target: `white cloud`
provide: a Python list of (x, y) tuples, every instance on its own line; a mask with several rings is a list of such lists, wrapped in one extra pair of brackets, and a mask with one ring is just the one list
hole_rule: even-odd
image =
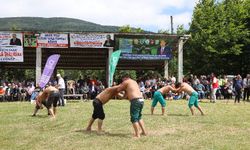
[[(65, 17), (76, 18), (100, 24), (107, 25), (114, 25), (119, 26), (128, 24), (135, 27), (142, 27), (149, 30), (170, 29), (170, 15), (174, 15), (174, 25), (183, 24), (187, 27), (188, 24), (191, 20), (192, 10), (198, 0), (10, 0), (6, 1), (4, 0), (0, 0), (0, 8), (1, 12), (0, 17), (14, 17), (23, 16), (46, 17)], [(168, 12), (168, 9), (176, 10), (172, 13)]]

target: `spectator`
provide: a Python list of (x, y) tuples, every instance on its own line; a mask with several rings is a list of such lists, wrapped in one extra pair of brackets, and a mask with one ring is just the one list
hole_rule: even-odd
[(226, 90), (225, 92), (225, 87), (228, 81), (227, 77), (224, 75), (224, 77), (220, 79), (219, 83), (220, 82), (221, 82), (220, 85), (220, 87), (221, 95), (224, 96), (225, 99), (225, 94)]
[(154, 95), (154, 92), (158, 90), (157, 82), (156, 84), (155, 82), (152, 86), (151, 91), (151, 95)]
[(75, 94), (75, 81), (74, 80), (71, 80), (67, 81), (67, 94)]
[(58, 82), (58, 87), (60, 95), (59, 104), (59, 106), (65, 106), (64, 99), (64, 95), (63, 97), (65, 90), (65, 82), (63, 78), (62, 78), (60, 74), (57, 74)]
[(98, 90), (97, 94), (98, 92), (98, 94), (102, 92), (105, 88), (105, 87), (102, 83), (101, 81), (97, 82), (100, 84), (97, 86)]
[(11, 94), (12, 96), (12, 100), (17, 101), (18, 100), (19, 90), (18, 85), (13, 84), (12, 86), (12, 90)]
[(8, 86), (5, 91), (5, 99), (8, 101), (12, 101), (12, 88), (10, 83), (9, 82)]
[(34, 91), (35, 87), (34, 88), (33, 84), (29, 83), (29, 86), (27, 88), (27, 98), (26, 96), (27, 100), (30, 100), (31, 98), (32, 92)]
[(171, 77), (171, 81), (174, 85), (176, 81), (176, 78), (173, 76)]
[(192, 85), (194, 86), (199, 84), (197, 83), (201, 83), (200, 82), (196, 75), (195, 74), (193, 81)]
[(218, 80), (213, 72), (211, 75), (211, 82), (212, 86), (210, 87), (212, 87), (211, 94), (211, 102), (215, 103), (216, 101), (216, 94), (217, 90), (219, 87)]
[(84, 85), (81, 89), (82, 93), (80, 94), (83, 94), (83, 98), (86, 99), (90, 98), (88, 97), (89, 93), (89, 85), (88, 87), (87, 82), (84, 82)]
[(94, 81), (92, 81), (90, 86), (89, 87), (89, 91), (90, 97), (91, 99), (95, 99), (95, 98), (97, 95), (98, 90), (96, 85)]
[(205, 94), (204, 89), (205, 91), (205, 86), (204, 85), (199, 82), (201, 81), (198, 81), (195, 89), (196, 89), (196, 90), (198, 94), (198, 98), (200, 99), (204, 99), (205, 98)]
[(22, 84), (20, 82), (19, 84), (19, 100), (21, 101), (25, 101), (26, 97), (26, 91)]
[(149, 79), (148, 81), (144, 82), (146, 83), (145, 88), (145, 93), (146, 99), (151, 99), (152, 98), (151, 87)]
[(147, 96), (145, 94), (145, 86), (143, 81), (140, 81), (139, 83), (139, 87), (142, 94), (144, 98), (145, 100)]
[(77, 82), (79, 86), (80, 89), (83, 85), (84, 87), (84, 79), (83, 81), (82, 76), (80, 76), (78, 81)]
[(247, 97), (247, 101), (249, 101), (250, 91), (250, 74), (247, 74), (246, 78), (244, 78), (243, 83), (244, 92), (243, 93), (243, 100), (244, 102)]
[(235, 95), (235, 104), (238, 100), (238, 103), (240, 103), (240, 99), (242, 94), (243, 84), (243, 82), (240, 75), (237, 75), (237, 76), (234, 83)]
[(8, 87), (4, 81), (3, 85), (3, 89), (5, 92)]
[(33, 91), (30, 99), (31, 103), (35, 102), (36, 99), (39, 94), (39, 93), (41, 90), (41, 89), (38, 84), (37, 84), (34, 90)]
[(228, 100), (232, 98), (233, 92), (232, 83), (231, 82), (227, 82), (224, 87), (224, 99), (228, 99)]
[(0, 101), (4, 101), (5, 99), (5, 91), (3, 87), (4, 86), (0, 86)]

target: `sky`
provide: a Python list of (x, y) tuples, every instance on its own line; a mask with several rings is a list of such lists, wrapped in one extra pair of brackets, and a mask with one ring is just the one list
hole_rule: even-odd
[(103, 25), (111, 25), (118, 26), (129, 25), (132, 27), (141, 28), (148, 31), (156, 32), (161, 29), (166, 30), (170, 30), (171, 27), (170, 22), (170, 16), (172, 16), (175, 30), (177, 26), (183, 24), (187, 30), (191, 21), (193, 10), (198, 0), (0, 0), (0, 18), (7, 17), (63, 17), (74, 18), (83, 20)]

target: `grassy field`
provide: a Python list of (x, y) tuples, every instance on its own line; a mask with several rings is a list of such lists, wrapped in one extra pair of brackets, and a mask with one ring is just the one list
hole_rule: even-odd
[[(91, 149), (95, 150), (104, 149), (112, 150), (129, 149), (149, 150), (184, 149), (188, 150), (197, 149), (226, 149), (224, 150), (233, 149), (250, 149), (250, 103), (242, 104), (234, 104), (232, 101), (228, 104), (222, 101), (215, 104), (206, 102), (199, 103), (207, 115), (201, 117), (199, 113), (196, 109), (196, 115), (192, 116), (187, 106), (187, 102), (183, 100), (179, 101), (171, 101), (167, 103), (167, 116), (160, 116), (160, 106), (158, 105), (155, 111), (156, 115), (150, 115), (150, 101), (145, 101), (143, 112), (143, 118), (149, 135), (138, 139), (132, 138), (133, 130), (130, 122), (129, 109), (129, 101), (123, 101), (111, 101), (104, 106), (106, 117), (104, 121), (104, 126), (105, 134), (99, 135), (94, 131), (90, 133), (84, 131), (91, 116), (92, 112), (92, 102), (80, 102), (76, 101), (68, 103), (66, 107), (59, 107), (57, 117), (54, 121), (48, 118), (46, 110), (40, 111), (37, 117), (31, 117), (34, 107), (29, 103), (24, 102), (0, 103), (0, 149), (5, 150), (23, 150), (40, 150), (44, 149), (49, 150), (74, 150), (78, 149), (85, 150)], [(95, 123), (92, 129), (96, 130), (97, 124)]]

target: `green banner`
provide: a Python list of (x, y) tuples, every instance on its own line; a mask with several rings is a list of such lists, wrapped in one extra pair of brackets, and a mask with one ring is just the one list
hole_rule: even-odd
[(116, 50), (118, 51), (113, 52), (109, 61), (109, 72), (110, 70), (109, 79), (109, 86), (112, 86), (113, 84), (113, 78), (117, 64), (119, 60), (121, 52), (121, 50)]

